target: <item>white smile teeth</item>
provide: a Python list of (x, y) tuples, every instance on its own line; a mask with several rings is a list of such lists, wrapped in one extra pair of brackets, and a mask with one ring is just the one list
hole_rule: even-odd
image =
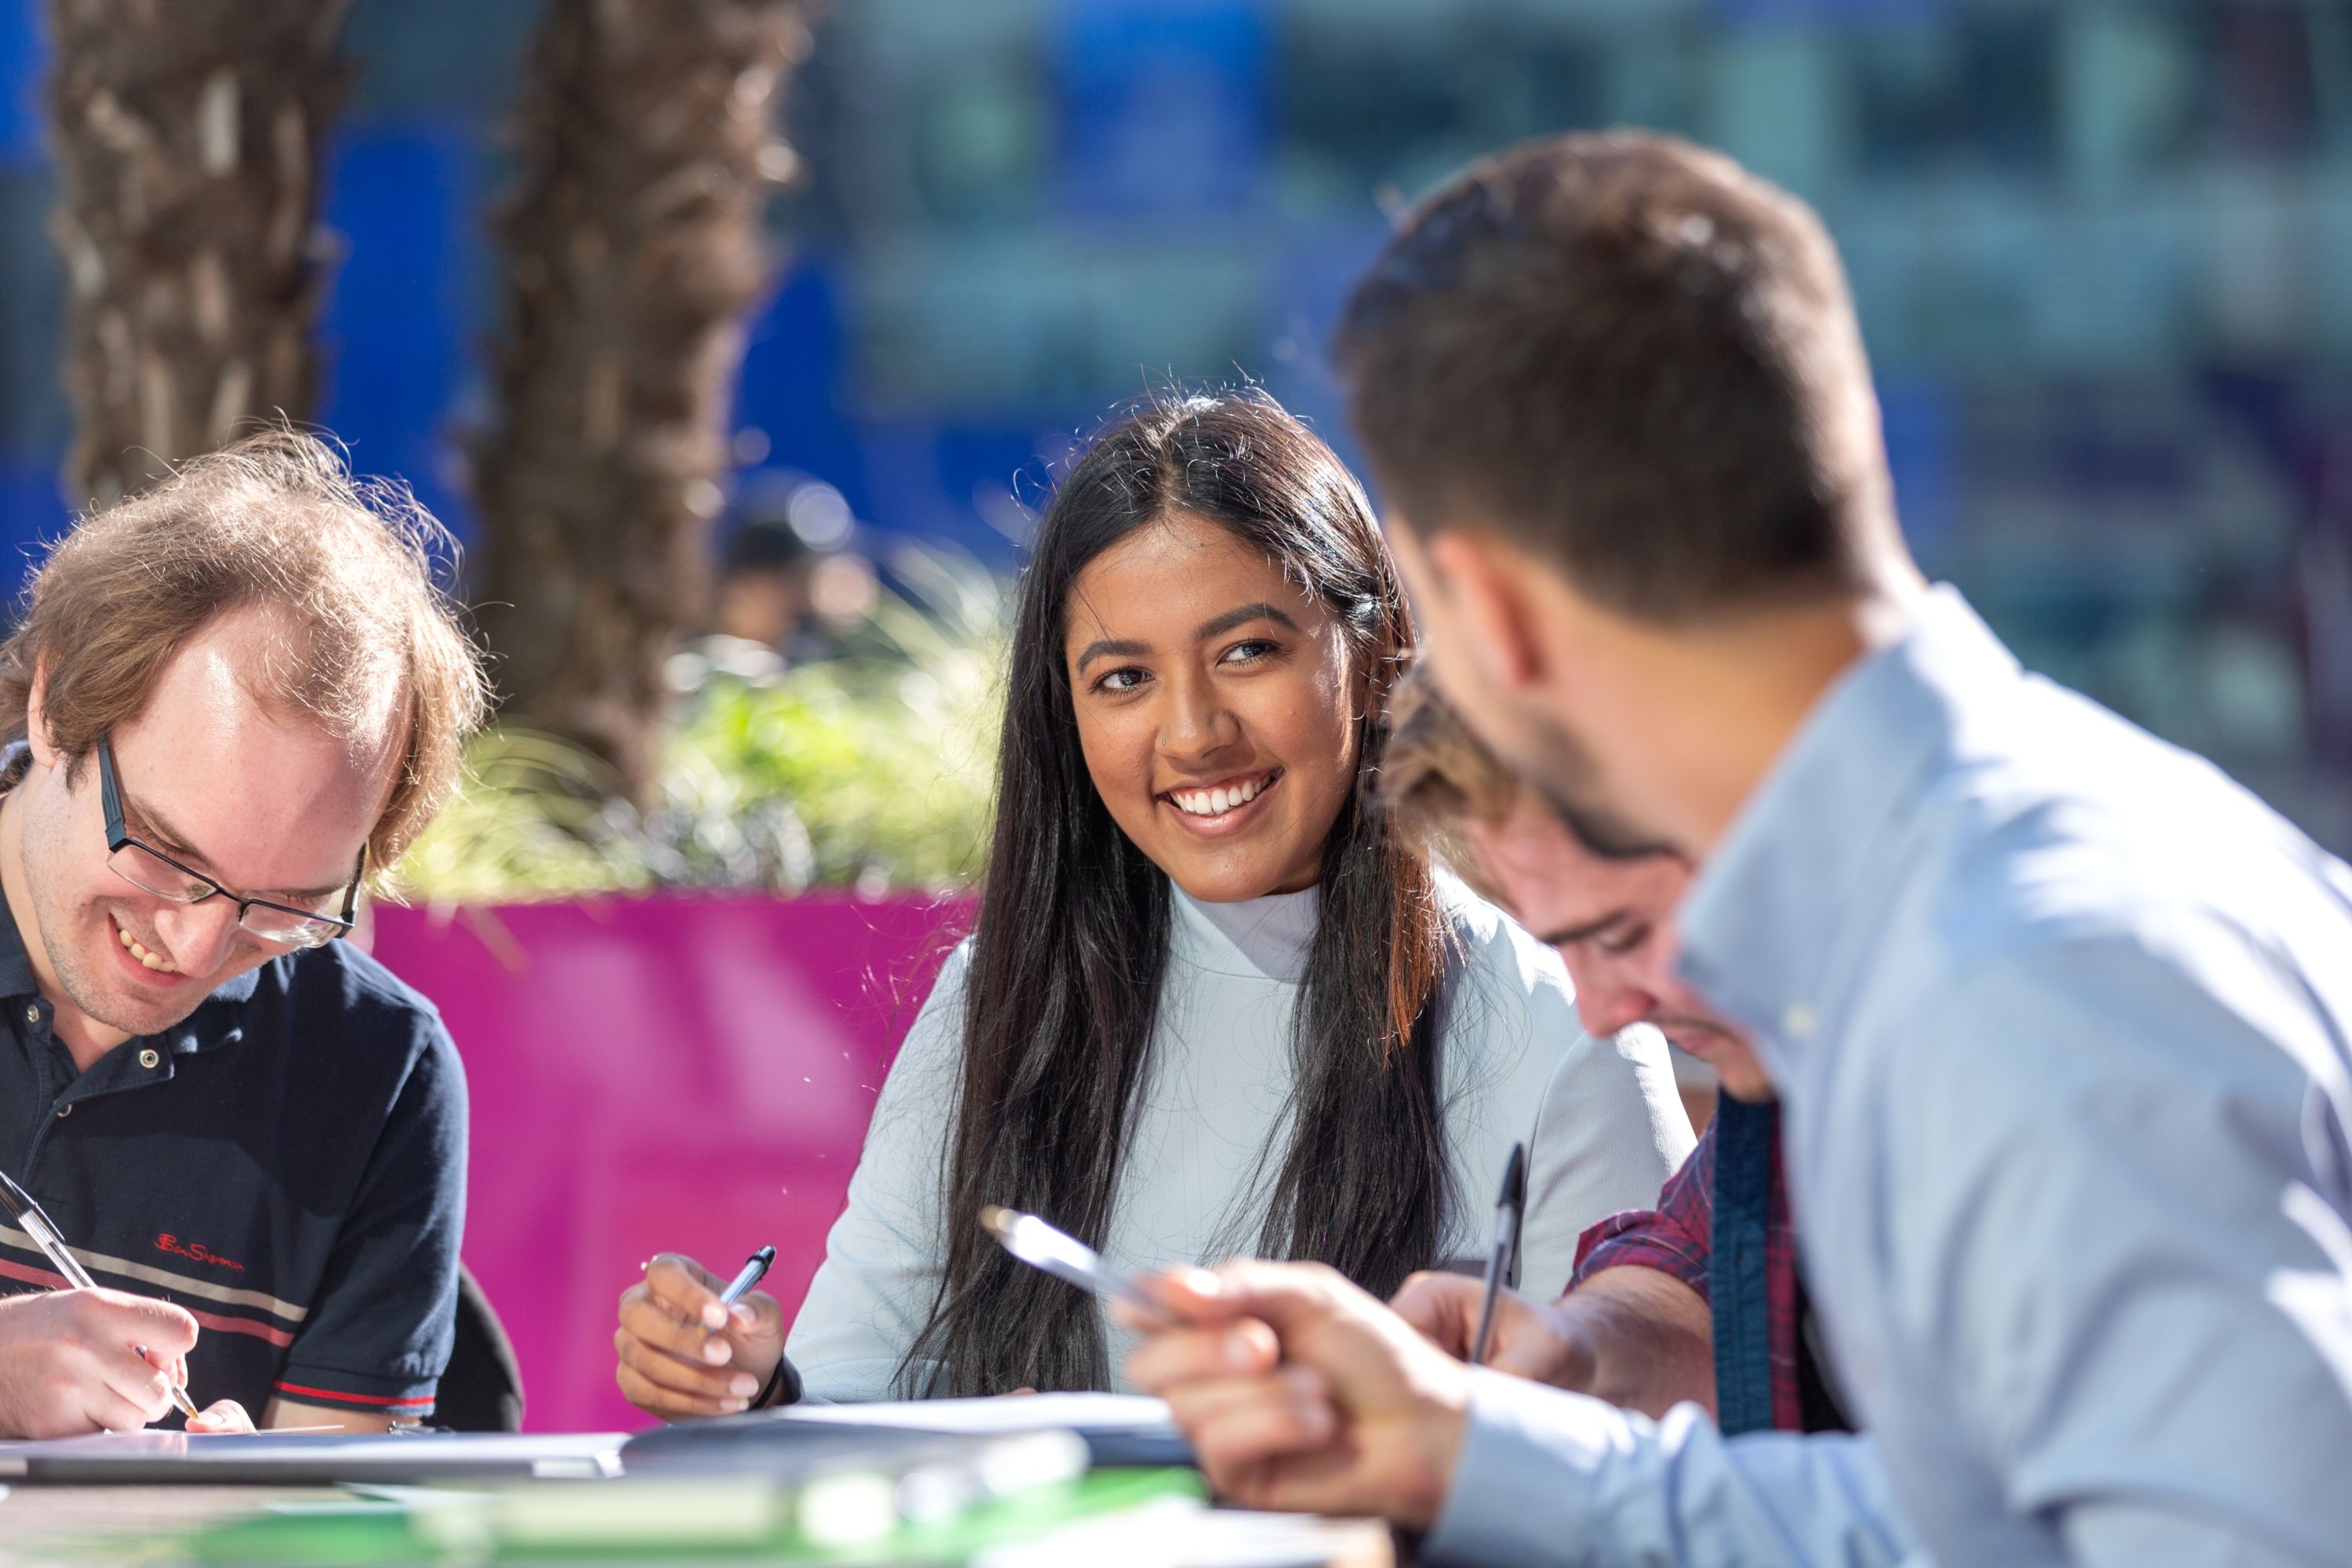
[(1213, 789), (1169, 792), (1169, 799), (1181, 810), (1189, 815), (1208, 817), (1220, 816), (1253, 800), (1272, 782), (1274, 775), (1269, 774), (1235, 784)]
[(134, 959), (149, 969), (163, 973), (177, 973), (177, 965), (148, 950), (118, 923), (116, 928), (121, 943)]

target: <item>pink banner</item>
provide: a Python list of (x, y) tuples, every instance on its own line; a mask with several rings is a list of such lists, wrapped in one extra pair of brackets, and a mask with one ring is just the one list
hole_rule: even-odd
[(464, 1253), (514, 1340), (525, 1376), (528, 1427), (537, 1431), (617, 1429), (650, 1424), (619, 1397), (613, 1377), (614, 1305), (646, 1256), (662, 1249), (684, 1250), (725, 1276), (762, 1243), (779, 1249), (767, 1286), (791, 1317), (824, 1250), (887, 1063), (971, 906), (965, 901), (674, 895), (436, 912), (379, 908), (374, 952), (441, 1008), (467, 1066), (472, 1105), (469, 1204)]

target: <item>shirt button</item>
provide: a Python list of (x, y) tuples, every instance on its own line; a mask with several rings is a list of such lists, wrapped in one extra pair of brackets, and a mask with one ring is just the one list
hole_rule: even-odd
[(40, 1013), (38, 1005), (28, 1005), (26, 1010), (26, 1017), (27, 1021), (36, 1023), (39, 1022)]
[(69, 1116), (73, 1109), (72, 1104), (68, 1104), (59, 1108), (56, 1114), (58, 1119), (63, 1119)]
[(1813, 1008), (1802, 1002), (1790, 1004), (1781, 1014), (1782, 1030), (1792, 1038), (1801, 1040), (1810, 1038), (1818, 1027), (1818, 1019)]
[(159, 1053), (152, 1048), (145, 1048), (141, 1051), (138, 1059), (142, 1068), (152, 1069), (157, 1066), (160, 1060)]

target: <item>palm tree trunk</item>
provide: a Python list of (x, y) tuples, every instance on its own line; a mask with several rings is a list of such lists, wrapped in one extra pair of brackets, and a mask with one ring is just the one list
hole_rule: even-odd
[(520, 116), (520, 187), (499, 224), (508, 298), (496, 359), (499, 422), (477, 443), (477, 489), (487, 533), (478, 621), (496, 655), (509, 718), (583, 743), (614, 764), (629, 792), (642, 799), (664, 703), (664, 664), (706, 594), (709, 537), (730, 465), (731, 407), (748, 312), (771, 285), (776, 265), (761, 226), (767, 195), (794, 167), (775, 130), (781, 87), (809, 47), (809, 0), (551, 0)]
[(52, 225), (70, 280), (67, 378), (78, 417), (64, 479), (71, 503), (102, 505), (143, 488), (173, 462), (224, 444), (253, 416), (309, 416), (320, 376), (310, 330), (331, 269), (331, 239), (318, 225), (320, 153), (343, 77), (335, 54), (346, 0), (48, 0), (54, 63), (47, 99), (63, 196)]

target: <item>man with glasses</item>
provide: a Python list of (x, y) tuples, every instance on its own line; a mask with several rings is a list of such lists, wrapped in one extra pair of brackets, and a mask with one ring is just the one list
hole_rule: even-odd
[(0, 1167), (37, 1198), (98, 1284), (69, 1290), (29, 1236), (0, 1224), (0, 1436), (50, 1436), (140, 1426), (168, 1416), (173, 1381), (207, 1406), (194, 1426), (332, 1425), (363, 1431), (427, 1415), (451, 1345), (464, 1185), (465, 1091), (456, 1050), (432, 1007), (349, 943), (368, 868), (391, 866), (450, 793), (462, 743), (484, 709), (479, 665), (428, 571), (435, 526), (401, 496), (355, 484), (320, 442), (281, 431), (191, 463), (156, 489), (87, 519), (57, 548), (37, 579), (24, 620), (0, 653)]
[[(110, 746), (101, 735), (97, 743), (110, 868), (134, 887), (172, 903), (193, 904), (225, 896), (236, 905), (238, 925), (261, 941), (296, 950), (319, 947), (353, 931), (360, 879), (365, 869), (366, 850), (363, 843), (350, 879), (341, 889), (340, 912), (326, 913), (324, 906), (332, 901), (335, 889), (311, 889), (291, 895), (294, 903), (236, 895), (208, 877), (130, 834)], [(142, 953), (142, 966), (162, 969), (164, 964)]]

